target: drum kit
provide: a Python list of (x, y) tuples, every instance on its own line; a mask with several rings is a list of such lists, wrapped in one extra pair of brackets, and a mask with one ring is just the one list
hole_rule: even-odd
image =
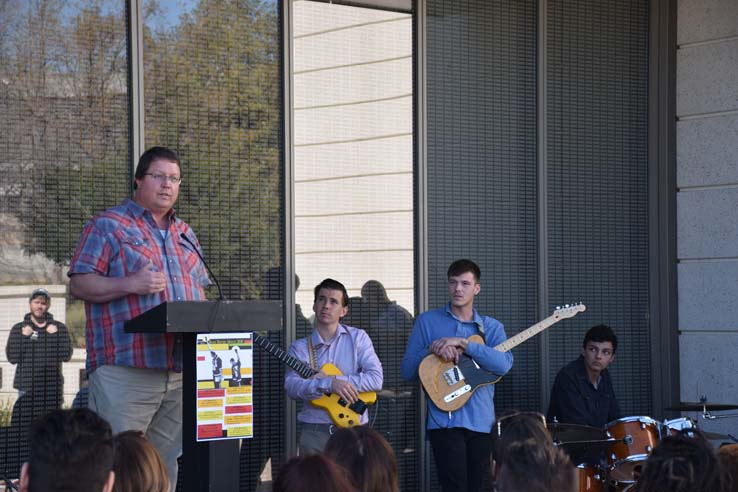
[[(678, 433), (697, 428), (696, 422), (688, 416), (664, 421), (659, 421), (643, 416), (633, 416), (618, 419), (609, 423), (602, 429), (581, 425), (548, 422), (547, 427), (555, 445), (560, 446), (568, 452), (573, 462), (580, 463), (577, 467), (579, 483), (579, 492), (604, 492), (610, 490), (620, 492), (626, 492), (634, 489), (638, 475), (648, 456), (661, 438)], [(667, 409), (678, 411), (701, 411), (708, 419), (711, 411), (738, 409), (738, 405), (701, 403), (684, 403)], [(709, 439), (733, 440), (730, 435), (702, 432)], [(602, 463), (602, 465), (594, 465), (589, 463)]]

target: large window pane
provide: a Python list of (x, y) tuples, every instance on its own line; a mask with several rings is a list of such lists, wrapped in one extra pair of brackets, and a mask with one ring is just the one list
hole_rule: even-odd
[[(446, 270), (453, 260), (466, 257), (478, 262), (482, 272), (481, 290), (474, 303), (476, 310), (502, 321), (509, 338), (537, 322), (537, 284), (539, 272), (537, 242), (536, 79), (536, 42), (537, 2), (516, 0), (490, 2), (482, 0), (428, 0), (427, 95), (428, 134), (427, 171), (428, 261), (429, 305), (434, 309), (448, 302)], [(495, 388), (494, 403), (496, 415), (511, 409), (540, 411), (540, 338), (515, 347), (513, 368)], [(430, 491), (438, 490), (435, 463), (431, 468)]]
[(51, 294), (50, 314), (68, 326), (74, 351), (70, 361), (62, 361), (63, 385), (58, 378), (58, 363), (45, 369), (43, 361), (67, 358), (63, 340), (56, 342), (41, 329), (33, 343), (55, 347), (50, 351), (22, 352), (13, 364), (7, 362), (5, 350), (0, 351), (0, 461), (14, 477), (20, 461), (26, 457), (24, 430), (31, 418), (58, 405), (56, 391), (60, 388), (65, 406), (69, 406), (79, 389), (84, 361), (84, 314), (81, 301), (68, 302), (66, 269), (83, 225), (96, 212), (113, 205), (129, 194), (128, 115), (126, 68), (127, 64), (125, 6), (123, 2), (69, 2), (58, 0), (0, 1), (0, 231), (0, 345), (5, 349), (11, 328), (29, 312), (29, 297), (34, 288), (44, 286)]
[[(144, 29), (145, 146), (164, 145), (176, 149), (182, 158), (183, 181), (177, 211), (193, 228), (201, 241), (206, 258), (228, 299), (281, 299), (283, 290), (283, 233), (280, 35), (278, 3), (253, 0), (234, 2), (204, 0), (197, 2), (144, 2)], [(284, 368), (279, 361), (257, 349), (253, 355), (254, 439), (243, 440), (241, 456), (241, 489), (251, 491), (264, 464), (269, 460), (277, 467), (284, 453), (284, 435), (284, 400), (282, 388)], [(283, 326), (263, 327), (275, 343), (284, 344)], [(217, 296), (217, 290), (211, 289), (210, 297)]]
[[(399, 377), (399, 364), (412, 323), (414, 307), (413, 162), (413, 23), (409, 14), (304, 1), (293, 2), (295, 174), (295, 265), (301, 283), (296, 296), (306, 315), (312, 315), (313, 287), (328, 276), (345, 284), (352, 299), (344, 323), (367, 330), (384, 367), (384, 386), (377, 405), (369, 410), (374, 427), (391, 442), (399, 461), (402, 491), (417, 490), (419, 457), (415, 442), (419, 423), (413, 385), (404, 384)], [(296, 334), (306, 337), (309, 326)]]

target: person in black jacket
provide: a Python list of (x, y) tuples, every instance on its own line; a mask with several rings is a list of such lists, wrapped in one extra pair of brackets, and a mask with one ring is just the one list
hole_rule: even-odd
[(6, 347), (6, 354), (9, 362), (17, 365), (13, 385), (19, 392), (19, 397), (30, 397), (37, 403), (43, 402), (44, 413), (61, 406), (63, 398), (63, 386), (62, 363), (70, 360), (72, 353), (72, 344), (67, 328), (63, 323), (55, 320), (49, 310), (51, 300), (48, 291), (39, 287), (32, 292), (30, 299), (30, 312), (25, 315), (24, 320), (11, 328)]
[(600, 428), (604, 428), (607, 423), (620, 418), (619, 405), (614, 393), (611, 379), (607, 369), (614, 360), (617, 347), (617, 337), (608, 325), (598, 325), (589, 329), (584, 338), (580, 357), (561, 369), (557, 375), (551, 393), (551, 397), (547, 417), (549, 421), (556, 420), (560, 423), (578, 424)]
[(72, 344), (67, 328), (63, 323), (56, 321), (48, 311), (50, 304), (50, 294), (44, 289), (40, 288), (33, 291), (30, 298), (30, 312), (25, 315), (24, 320), (11, 328), (6, 347), (6, 355), (9, 362), (17, 365), (13, 385), (18, 391), (18, 398), (13, 407), (10, 427), (4, 428), (0, 440), (0, 470), (16, 478), (21, 464), (29, 457), (28, 439), (28, 430), (33, 420), (53, 410), (60, 408), (63, 402), (63, 386), (62, 363), (70, 360), (72, 353)]

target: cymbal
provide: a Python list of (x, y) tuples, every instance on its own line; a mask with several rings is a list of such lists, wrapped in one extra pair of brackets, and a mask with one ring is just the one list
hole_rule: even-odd
[(569, 456), (572, 462), (581, 463), (599, 459), (600, 454), (607, 451), (612, 445), (622, 440), (610, 439), (604, 440), (597, 440), (585, 442), (578, 441), (564, 442), (559, 442), (555, 441), (554, 445), (564, 450)]
[(584, 425), (553, 422), (547, 422), (547, 429), (552, 436), (553, 441), (563, 444), (570, 442), (574, 442), (607, 439), (605, 431), (601, 429)]
[(712, 411), (733, 410), (738, 409), (738, 405), (734, 404), (725, 404), (706, 402), (680, 402), (679, 404), (668, 407), (664, 410), (673, 411), (684, 411), (682, 412), (695, 411), (700, 412), (704, 410)]

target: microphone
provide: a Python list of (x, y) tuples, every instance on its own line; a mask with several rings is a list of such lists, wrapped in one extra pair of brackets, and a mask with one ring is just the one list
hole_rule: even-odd
[(197, 255), (204, 265), (208, 273), (209, 273), (217, 287), (219, 295), (219, 300), (224, 302), (225, 298), (222, 289), (216, 277), (211, 270), (207, 264), (204, 258), (200, 253), (198, 249), (195, 245), (184, 233), (180, 233), (180, 237), (188, 243), (193, 249)]

